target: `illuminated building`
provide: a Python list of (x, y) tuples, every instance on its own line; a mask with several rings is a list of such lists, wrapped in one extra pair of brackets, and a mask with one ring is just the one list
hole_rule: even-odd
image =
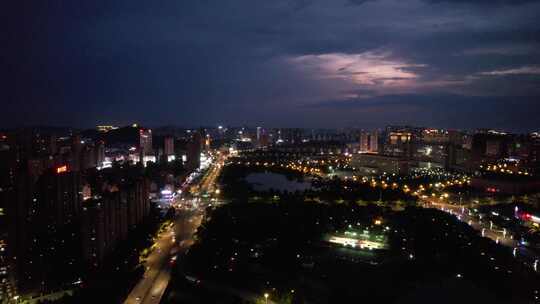
[(365, 153), (377, 153), (378, 151), (378, 132), (376, 131), (367, 132), (369, 131), (364, 131), (360, 133), (360, 152)]
[(263, 132), (261, 135), (259, 142), (259, 146), (263, 148), (268, 146), (270, 141), (269, 136), (267, 133)]
[(103, 140), (107, 146), (105, 150), (104, 162), (108, 164), (113, 161), (128, 162), (132, 162), (136, 163), (145, 160), (145, 156), (154, 156), (152, 146), (153, 142), (152, 137), (152, 130), (143, 128), (136, 125), (133, 125), (112, 130), (102, 135)]
[(450, 138), (450, 136), (449, 131), (445, 130), (437, 129), (426, 129), (422, 131), (421, 136), (421, 140), (426, 143), (435, 144), (441, 144), (449, 142)]
[(97, 131), (105, 133), (115, 129), (117, 129), (119, 128), (111, 125), (100, 125), (95, 127)]
[(103, 141), (99, 141), (95, 144), (94, 148), (95, 158), (96, 167), (103, 167), (105, 160), (105, 144)]
[(386, 230), (373, 231), (353, 229), (349, 229), (343, 233), (335, 235), (330, 235), (327, 240), (328, 242), (346, 247), (363, 250), (382, 250), (388, 248), (388, 244), (387, 237), (385, 234)]
[(211, 145), (211, 138), (209, 134), (206, 134), (204, 142), (204, 147), (205, 151), (208, 151), (210, 149)]
[(349, 247), (361, 249), (367, 249), (371, 250), (376, 249), (382, 249), (384, 248), (384, 244), (367, 240), (358, 240), (353, 238), (343, 237), (331, 237), (329, 241), (329, 242), (338, 244), (342, 245), (346, 247)]
[(144, 156), (152, 154), (152, 131), (149, 129), (142, 129), (142, 127), (139, 131), (140, 136), (139, 139), (139, 146)]
[(422, 138), (423, 128), (420, 128), (408, 126), (389, 126), (385, 129), (382, 142), (383, 146), (380, 150), (381, 153), (386, 155), (404, 157), (402, 158), (411, 159), (414, 153), (416, 143)]
[(390, 132), (387, 136), (386, 141), (384, 147), (384, 154), (393, 156), (397, 156), (409, 158), (412, 157), (412, 153), (413, 149), (412, 146), (413, 134), (409, 132)]
[(139, 131), (139, 160), (145, 167), (148, 161), (156, 162), (155, 155), (151, 152), (153, 152), (152, 145), (152, 133), (150, 129), (146, 129), (140, 128)]

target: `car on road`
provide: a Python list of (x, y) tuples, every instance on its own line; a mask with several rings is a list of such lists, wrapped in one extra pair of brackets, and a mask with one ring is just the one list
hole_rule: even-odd
[(196, 284), (200, 284), (202, 282), (197, 278), (192, 276), (186, 275), (185, 276), (186, 280), (189, 282)]

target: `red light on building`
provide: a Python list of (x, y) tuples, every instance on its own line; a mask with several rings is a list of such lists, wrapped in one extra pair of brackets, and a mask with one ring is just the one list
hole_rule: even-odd
[(58, 167), (56, 170), (57, 174), (63, 173), (68, 171), (67, 165), (63, 165), (65, 166)]

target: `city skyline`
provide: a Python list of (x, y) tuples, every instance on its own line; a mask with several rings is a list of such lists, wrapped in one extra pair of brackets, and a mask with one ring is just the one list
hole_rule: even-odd
[(51, 0), (47, 1), (8, 1), (2, 6), (0, 66), (0, 304), (55, 303), (191, 304), (422, 303), (540, 303), (540, 0), (159, 0)]
[[(432, 281), (441, 280), (469, 286), (458, 297), (486, 299), (496, 296), (503, 303), (535, 303), (539, 299), (540, 197), (540, 134), (511, 134), (492, 130), (462, 131), (391, 125), (382, 130), (343, 130), (283, 128), (235, 128), (219, 127), (190, 129), (166, 128), (150, 129), (136, 123), (125, 127), (101, 125), (89, 130), (43, 128), (0, 131), (0, 304), (47, 300), (58, 304), (108, 302), (132, 304), (187, 303), (178, 295), (192, 294), (194, 303), (214, 303), (226, 296), (226, 303), (259, 303), (263, 298), (274, 303), (353, 302), (367, 297), (382, 303), (397, 303), (412, 296), (418, 298), (414, 303), (431, 303), (433, 298), (425, 293)], [(454, 293), (447, 283), (436, 293)], [(385, 284), (378, 278), (392, 277), (392, 288)], [(295, 280), (297, 274), (311, 279)]]
[(8, 4), (6, 48), (1, 51), (7, 67), (2, 78), (7, 86), (1, 127), (41, 125), (57, 125), (89, 128), (105, 122), (116, 125), (128, 125), (135, 121), (144, 125), (245, 125), (274, 127), (340, 128), (344, 127), (377, 128), (393, 124), (403, 124), (456, 129), (494, 128), (516, 132), (537, 131), (536, 117), (540, 114), (540, 64), (538, 60), (540, 23), (536, 18), (540, 3), (533, 1), (441, 1), (421, 0), (404, 3), (391, 0), (349, 1), (276, 1), (261, 3), (238, 1), (226, 3), (168, 1), (164, 3), (92, 1), (74, 4)]

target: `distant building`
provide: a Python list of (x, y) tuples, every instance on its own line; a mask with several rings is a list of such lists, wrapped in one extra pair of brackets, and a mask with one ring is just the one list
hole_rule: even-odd
[(256, 132), (256, 140), (255, 140), (257, 149), (258, 148), (264, 148), (268, 146), (270, 142), (269, 135), (267, 131), (261, 127), (257, 127)]
[(377, 153), (378, 151), (378, 132), (376, 131), (365, 131), (360, 133), (360, 152), (366, 153)]
[(472, 154), (472, 160), (479, 164), (485, 161), (494, 160), (507, 156), (507, 144), (509, 137), (505, 135), (501, 134), (483, 133), (477, 133), (473, 135), (471, 148)]
[(523, 178), (509, 177), (494, 175), (488, 175), (486, 176), (476, 176), (471, 179), (471, 187), (472, 187), (478, 190), (490, 193), (497, 194), (518, 195), (526, 193), (535, 192), (540, 188), (540, 180), (531, 178)]
[(165, 137), (164, 140), (164, 152), (165, 156), (171, 156), (175, 155), (174, 144), (174, 138), (172, 137)]
[(153, 154), (152, 153), (152, 131), (149, 129), (142, 129), (142, 127), (139, 131), (139, 146), (144, 156)]
[(262, 127), (257, 127), (256, 130), (256, 141), (259, 142), (261, 138), (262, 132)]
[(106, 153), (106, 161), (109, 163), (113, 161), (140, 162), (155, 161), (155, 157), (152, 146), (152, 130), (140, 127), (135, 124), (130, 126), (114, 129), (107, 132), (102, 135), (102, 138), (106, 146), (105, 155)]
[(200, 133), (194, 132), (191, 140), (187, 143), (186, 164), (186, 168), (191, 171), (192, 170), (197, 170), (200, 166), (200, 160), (202, 149), (202, 137)]
[(391, 174), (407, 174), (409, 170), (409, 166), (410, 164), (408, 160), (399, 157), (393, 156), (388, 156), (377, 154), (371, 154), (367, 153), (365, 154), (353, 154), (351, 162), (351, 165), (362, 173), (368, 175), (379, 175), (384, 173)]
[(100, 132), (105, 133), (115, 129), (117, 129), (119, 128), (111, 125), (98, 125), (100, 126), (96, 126), (96, 130)]
[(263, 148), (268, 146), (270, 143), (269, 135), (265, 132), (262, 133), (259, 142), (259, 147)]
[(394, 156), (406, 157), (408, 158), (412, 157), (413, 148), (412, 147), (413, 143), (412, 142), (412, 133), (408, 132), (392, 132), (388, 134), (387, 139), (384, 146), (384, 154)]
[(471, 171), (470, 163), (470, 159), (471, 155), (470, 150), (462, 148), (462, 146), (458, 146), (450, 143), (447, 147), (447, 156), (445, 164), (445, 169), (455, 170), (465, 172)]
[(211, 147), (212, 138), (211, 138), (210, 134), (206, 134), (204, 141), (204, 145), (203, 147), (205, 151), (209, 151)]
[(105, 161), (105, 143), (101, 140), (97, 142), (96, 141), (94, 148), (95, 157), (96, 163), (96, 167), (103, 167), (103, 165)]
[(448, 143), (450, 140), (450, 136), (449, 131), (440, 129), (424, 129), (421, 134), (421, 138), (420, 138), (423, 142), (433, 144), (441, 144)]

